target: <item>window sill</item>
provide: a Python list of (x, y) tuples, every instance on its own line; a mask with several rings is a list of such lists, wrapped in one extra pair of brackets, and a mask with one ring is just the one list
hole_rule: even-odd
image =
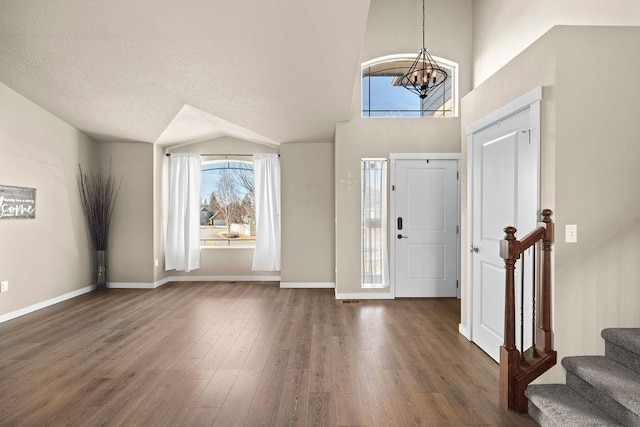
[(200, 246), (200, 250), (223, 250), (232, 249), (230, 250), (239, 249), (255, 249), (255, 246), (241, 245), (233, 245), (229, 246)]

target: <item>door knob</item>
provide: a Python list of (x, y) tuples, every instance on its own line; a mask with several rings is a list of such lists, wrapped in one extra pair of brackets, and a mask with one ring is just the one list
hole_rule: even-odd
[(477, 246), (473, 246), (473, 245), (469, 248), (470, 252), (477, 253), (478, 253), (479, 249)]
[(408, 238), (408, 236), (403, 236), (402, 234), (398, 234), (397, 237), (399, 239)]

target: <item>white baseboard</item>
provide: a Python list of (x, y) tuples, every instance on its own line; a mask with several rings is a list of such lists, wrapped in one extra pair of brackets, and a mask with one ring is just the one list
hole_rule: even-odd
[(275, 281), (280, 282), (280, 276), (171, 276), (153, 283), (137, 282), (110, 282), (108, 285), (109, 288), (120, 289), (154, 289), (164, 285), (170, 282), (193, 282), (191, 281), (206, 282), (210, 281), (217, 282), (243, 282), (248, 281), (261, 282), (266, 281), (271, 282)]
[(459, 333), (464, 336), (467, 340), (471, 341), (470, 333), (469, 332), (468, 328), (464, 325), (460, 323), (459, 326)]
[(154, 288), (157, 288), (166, 284), (172, 281), (172, 279), (171, 277), (167, 277), (167, 278), (162, 279), (154, 283)]
[(156, 287), (154, 283), (130, 282), (108, 282), (108, 288), (117, 289), (153, 289)]
[(395, 299), (390, 293), (336, 293), (336, 300), (358, 300), (379, 299)]
[(247, 282), (245, 281), (254, 282), (280, 282), (281, 276), (276, 276), (173, 276), (168, 278), (168, 281), (174, 281), (178, 282), (183, 281), (205, 281), (228, 282)]
[(24, 308), (20, 309), (1, 315), (0, 316), (0, 323), (2, 323), (16, 318), (39, 310), (89, 292), (96, 288), (92, 285), (64, 294), (60, 296), (43, 301)]
[(331, 289), (335, 288), (335, 283), (331, 282), (280, 282), (280, 288), (291, 288), (312, 289)]

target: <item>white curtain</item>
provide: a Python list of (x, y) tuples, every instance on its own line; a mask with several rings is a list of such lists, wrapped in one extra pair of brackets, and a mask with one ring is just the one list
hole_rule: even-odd
[(170, 270), (191, 271), (200, 267), (200, 195), (201, 173), (201, 160), (200, 155), (184, 153), (179, 153), (169, 156), (169, 183), (168, 219), (165, 258), (165, 269)]
[(256, 242), (252, 269), (258, 271), (279, 271), (281, 264), (280, 182), (280, 167), (278, 155), (271, 153), (254, 154), (255, 205), (256, 213)]

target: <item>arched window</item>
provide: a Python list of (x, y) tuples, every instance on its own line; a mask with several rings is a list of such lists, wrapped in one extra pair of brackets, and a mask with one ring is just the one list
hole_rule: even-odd
[(200, 214), (201, 246), (207, 247), (248, 246), (255, 246), (255, 199), (253, 163), (239, 160), (216, 160), (212, 161), (203, 161), (201, 168), (201, 203)]
[(438, 57), (433, 57), (437, 64), (445, 70), (449, 76), (445, 83), (429, 93), (425, 99), (421, 99), (416, 95), (399, 85), (401, 79), (407, 72), (415, 60), (416, 54), (399, 54), (377, 58), (362, 64), (362, 117), (457, 117), (457, 78), (458, 64)]

